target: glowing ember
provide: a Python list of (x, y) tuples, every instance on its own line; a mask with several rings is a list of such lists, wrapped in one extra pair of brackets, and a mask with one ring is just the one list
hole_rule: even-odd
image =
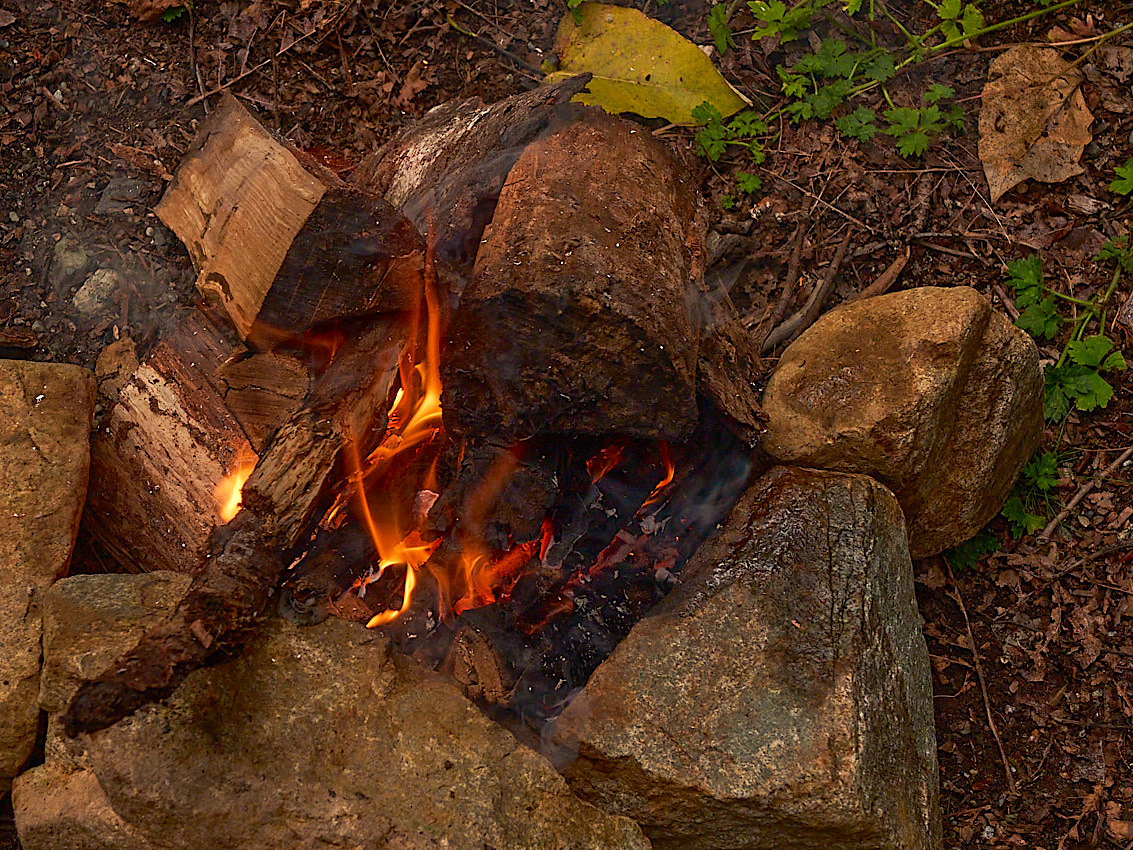
[(215, 488), (214, 493), (219, 517), (226, 523), (233, 519), (241, 508), (242, 490), (244, 485), (254, 469), (258, 458), (249, 445), (245, 444), (238, 452), (230, 470)]

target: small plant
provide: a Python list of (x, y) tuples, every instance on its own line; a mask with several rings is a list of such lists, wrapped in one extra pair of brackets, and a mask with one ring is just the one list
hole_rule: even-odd
[(829, 4), (832, 0), (814, 0), (810, 2), (801, 2), (789, 8), (782, 0), (750, 0), (747, 5), (760, 25), (756, 27), (752, 34), (753, 41), (766, 37), (777, 36), (781, 42), (789, 42), (798, 38), (800, 32), (808, 27), (814, 14), (822, 7)]
[(168, 24), (174, 23), (187, 13), (191, 12), (192, 8), (192, 3), (185, 4), (171, 7), (164, 10), (161, 14), (161, 20)]
[(735, 44), (732, 32), (728, 24), (729, 15), (727, 6), (722, 3), (713, 6), (707, 17), (708, 26), (718, 52), (721, 56), (725, 54), (729, 48), (734, 48)]
[(1017, 539), (1025, 534), (1037, 532), (1045, 527), (1051, 508), (1058, 481), (1058, 456), (1053, 451), (1038, 452), (1023, 468), (1019, 481), (1000, 512), (1006, 520), (1012, 536)]
[(930, 140), (950, 128), (958, 129), (963, 127), (963, 111), (954, 104), (946, 114), (941, 111), (940, 101), (951, 98), (955, 92), (949, 87), (933, 83), (923, 95), (926, 106), (921, 108), (907, 107), (894, 107), (885, 111), (884, 116), (889, 123), (885, 131), (889, 135), (894, 137), (901, 157), (920, 156), (927, 150)]
[(958, 41), (962, 38), (970, 38), (984, 28), (985, 22), (983, 15), (973, 3), (964, 3), (960, 0), (944, 0), (936, 8), (940, 21), (940, 29), (946, 40), (951, 41)]
[(1133, 158), (1130, 158), (1122, 165), (1116, 167), (1115, 170), (1117, 177), (1109, 186), (1110, 190), (1121, 195), (1128, 195), (1133, 194)]
[(951, 567), (957, 571), (973, 569), (981, 558), (1000, 550), (1000, 544), (995, 535), (984, 529), (968, 540), (946, 550), (943, 555)]

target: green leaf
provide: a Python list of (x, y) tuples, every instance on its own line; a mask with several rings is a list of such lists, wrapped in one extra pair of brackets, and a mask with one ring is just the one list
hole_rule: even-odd
[(898, 138), (897, 143), (898, 152), (903, 157), (918, 156), (923, 154), (927, 149), (929, 142), (929, 138), (927, 134), (922, 131), (912, 131)]
[(756, 40), (770, 36), (778, 36), (781, 42), (789, 42), (798, 38), (799, 31), (805, 28), (809, 25), (814, 8), (803, 2), (789, 10), (781, 0), (749, 0), (748, 6), (755, 18), (762, 22), (762, 26), (756, 27), (752, 34), (752, 39)]
[(762, 179), (758, 176), (742, 171), (736, 172), (736, 184), (738, 189), (745, 194), (751, 194), (759, 190), (762, 186)]
[(944, 85), (933, 83), (928, 87), (923, 96), (927, 104), (935, 104), (944, 99), (949, 99), (953, 97), (955, 92), (951, 87)]
[(746, 110), (731, 119), (728, 125), (728, 131), (731, 138), (740, 139), (745, 139), (760, 136), (767, 132), (767, 125), (756, 111)]
[(848, 0), (843, 4), (843, 9), (847, 15), (851, 16), (860, 11), (863, 0)]
[(917, 128), (919, 123), (920, 113), (919, 109), (908, 107), (895, 107), (885, 111), (883, 115), (891, 123), (885, 132), (890, 135), (897, 136)]
[(896, 75), (896, 69), (892, 54), (883, 52), (865, 62), (862, 66), (862, 73), (868, 80), (884, 83)]
[(1072, 362), (1089, 367), (1098, 368), (1106, 357), (1114, 348), (1113, 342), (1107, 337), (1103, 335), (1095, 335), (1072, 341), (1066, 345), (1066, 352)]
[(1019, 494), (1013, 494), (1008, 498), (1001, 511), (1001, 515), (1007, 520), (1013, 537), (1018, 538), (1025, 534), (1037, 532), (1045, 527), (1046, 521), (1044, 517), (1029, 512)]
[(732, 32), (728, 24), (728, 15), (727, 6), (722, 3), (712, 7), (707, 17), (707, 23), (717, 49), (721, 55), (725, 54), (729, 48), (735, 46)]
[(1075, 404), (1078, 409), (1086, 412), (1107, 406), (1115, 393), (1112, 387), (1099, 373), (1092, 371), (1088, 371), (1078, 377), (1074, 384), (1076, 393)]
[(960, 17), (962, 6), (962, 0), (943, 0), (937, 10), (939, 17), (943, 20), (954, 20)]
[(1119, 176), (1109, 186), (1110, 190), (1118, 194), (1127, 195), (1133, 193), (1133, 158), (1130, 158), (1122, 165), (1115, 167), (1115, 173)]
[(1020, 476), (1027, 486), (1044, 493), (1053, 490), (1056, 486), (1058, 481), (1057, 462), (1057, 453), (1049, 451), (1036, 453), (1024, 467)]
[(552, 83), (585, 72), (593, 74), (588, 91), (575, 96), (576, 101), (599, 106), (611, 113), (634, 113), (647, 118), (662, 118), (673, 123), (686, 124), (696, 123), (691, 110), (707, 101), (724, 116), (729, 116), (751, 104), (727, 83), (700, 48), (671, 29), (632, 8), (587, 2), (579, 7), (581, 22), (576, 24), (572, 16), (565, 16), (559, 27), (554, 49), (560, 60), (559, 70), (547, 76), (546, 81)]
[(1113, 351), (1099, 367), (1099, 371), (1120, 371), (1126, 369), (1127, 365), (1122, 353), (1119, 351)]
[(724, 210), (729, 211), (735, 208), (736, 202), (734, 198), (728, 194), (726, 194), (721, 197), (721, 206)]
[(1096, 255), (1096, 259), (1100, 262), (1108, 260), (1114, 260), (1121, 266), (1124, 271), (1133, 272), (1133, 244), (1127, 235), (1106, 242)]
[(859, 106), (853, 112), (836, 119), (835, 126), (845, 136), (863, 142), (868, 141), (874, 137), (878, 131), (875, 121), (876, 116), (873, 110)]
[(971, 4), (968, 4), (964, 7), (961, 25), (965, 36), (969, 37), (983, 29), (985, 25), (984, 17), (977, 7)]
[(1057, 300), (1054, 295), (1050, 295), (1036, 303), (1031, 303), (1023, 309), (1017, 321), (1016, 325), (1037, 339), (1049, 339), (1056, 335), (1064, 320), (1058, 312)]
[(1041, 287), (1043, 278), (1041, 254), (1035, 253), (1026, 258), (1022, 258), (1009, 262), (1007, 267), (1008, 275), (1008, 285), (1018, 293), (1033, 288)]
[(1000, 549), (999, 541), (994, 535), (986, 531), (981, 531), (970, 539), (947, 550), (942, 554), (954, 570), (972, 570), (981, 558)]

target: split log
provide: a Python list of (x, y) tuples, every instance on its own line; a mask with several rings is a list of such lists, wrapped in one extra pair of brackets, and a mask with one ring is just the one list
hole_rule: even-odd
[(362, 188), (347, 185), (308, 158), (301, 157), (273, 137), (233, 98), (226, 95), (221, 107), (208, 118), (155, 211), (186, 245), (198, 272), (197, 286), (207, 300), (224, 308), (239, 333), (251, 345), (264, 350), (288, 342), (323, 323), (344, 317), (408, 309), (419, 291), (425, 246), (417, 230), (387, 202)]
[[(97, 678), (82, 684), (63, 717), (63, 728), (69, 736), (106, 728), (144, 705), (169, 695), (189, 673), (238, 649), (266, 613), (286, 565), (286, 552), (309, 532), (315, 508), (338, 469), (337, 456), (350, 440), (383, 431), (385, 404), (397, 373), (397, 358), (406, 343), (407, 322), (395, 315), (373, 323), (368, 332), (349, 337), (344, 349), (316, 383), (311, 401), (279, 431), (244, 487), (244, 509), (228, 525), (217, 528), (211, 536), (204, 565), (169, 621), (147, 633), (133, 649)], [(368, 370), (359, 369), (362, 362), (372, 365)]]
[(240, 457), (255, 458), (244, 430), (228, 410), (217, 372), (236, 344), (202, 314), (193, 311), (136, 370), (91, 441), (91, 483), (83, 519), (83, 530), (126, 570), (195, 572), (200, 566), (211, 530), (221, 523), (215, 498), (216, 488)]
[(543, 431), (678, 440), (690, 435), (697, 421), (695, 378), (699, 336), (698, 302), (703, 275), (704, 235), (694, 188), (663, 146), (638, 125), (590, 110), (585, 118), (529, 144), (510, 172), (476, 259), (475, 272), (452, 322), (443, 373), (445, 425), (450, 432), (519, 438)]
[(591, 76), (586, 73), (551, 86), (544, 86), (485, 107), (477, 98), (437, 106), (420, 121), (404, 129), (377, 152), (359, 165), (354, 182), (380, 195), (402, 211), (422, 234), (433, 230), (438, 261), (470, 275), (485, 226), (490, 221), (507, 175), (529, 143), (579, 118), (585, 108), (570, 100), (584, 89)]
[(242, 427), (257, 454), (265, 447), (279, 426), (289, 420), (301, 407), (307, 395), (310, 379), (308, 369), (296, 356), (280, 351), (270, 351), (227, 361), (218, 369), (218, 379), (222, 387), (225, 406)]

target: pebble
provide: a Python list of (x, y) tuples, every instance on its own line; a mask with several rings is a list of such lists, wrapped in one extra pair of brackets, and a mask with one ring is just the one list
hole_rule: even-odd
[(18, 223), (20, 220), (19, 214), (14, 211), (10, 211), (8, 215), (8, 220), (14, 223)]

